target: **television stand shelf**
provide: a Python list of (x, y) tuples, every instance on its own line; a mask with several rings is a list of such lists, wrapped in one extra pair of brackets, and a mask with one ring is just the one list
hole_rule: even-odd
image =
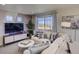
[(25, 33), (21, 33), (19, 34), (15, 34), (11, 35), (13, 34), (9, 35), (4, 35), (3, 38), (3, 46), (17, 42), (23, 40), (27, 38), (27, 34)]

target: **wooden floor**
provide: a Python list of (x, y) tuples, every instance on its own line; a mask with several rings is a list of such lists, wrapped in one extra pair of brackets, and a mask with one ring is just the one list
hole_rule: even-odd
[(19, 47), (18, 46), (18, 42), (8, 45), (4, 46), (6, 47), (0, 47), (0, 54), (23, 54), (20, 52), (18, 52)]

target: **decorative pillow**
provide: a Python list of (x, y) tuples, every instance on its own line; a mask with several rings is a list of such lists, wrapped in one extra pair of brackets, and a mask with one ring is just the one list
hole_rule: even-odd
[(31, 39), (34, 40), (35, 43), (42, 43), (42, 41), (37, 37), (33, 37), (33, 35)]
[(50, 34), (50, 39), (51, 43), (56, 39), (59, 37), (59, 33), (52, 33), (54, 34)]
[(48, 47), (48, 45), (41, 45), (39, 46), (33, 47), (28, 50), (30, 50), (32, 54), (36, 54), (40, 53)]

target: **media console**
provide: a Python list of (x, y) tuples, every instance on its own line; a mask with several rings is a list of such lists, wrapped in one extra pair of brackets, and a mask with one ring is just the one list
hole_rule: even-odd
[(4, 35), (3, 38), (3, 46), (13, 43), (19, 41), (23, 40), (27, 38), (27, 34), (25, 33), (18, 33), (20, 34), (16, 34)]

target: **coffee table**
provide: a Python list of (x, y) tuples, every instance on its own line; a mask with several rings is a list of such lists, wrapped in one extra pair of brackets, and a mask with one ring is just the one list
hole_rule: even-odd
[(18, 50), (19, 52), (23, 52), (24, 50), (29, 48), (30, 47), (34, 45), (34, 41), (32, 40), (25, 40), (18, 43), (19, 50), (18, 48)]

